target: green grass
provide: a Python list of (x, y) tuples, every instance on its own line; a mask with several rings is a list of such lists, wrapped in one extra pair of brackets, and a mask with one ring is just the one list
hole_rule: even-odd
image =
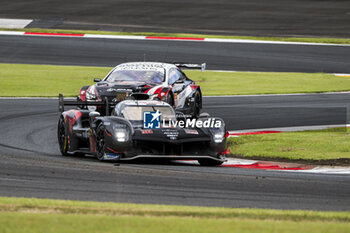
[(242, 136), (229, 139), (231, 153), (235, 155), (242, 155), (245, 157), (280, 158), (292, 160), (307, 160), (311, 161), (318, 160), (350, 159), (350, 146), (349, 142), (350, 138), (350, 131), (345, 128), (335, 128), (333, 129), (312, 131), (292, 132), (272, 134), (252, 135)]
[(150, 36), (154, 36), (175, 37), (204, 38), (209, 38), (232, 39), (262, 40), (271, 41), (301, 42), (318, 43), (345, 44), (350, 44), (350, 39), (346, 38), (327, 38), (321, 37), (317, 38), (307, 37), (264, 37), (242, 36), (238, 36), (216, 35), (194, 34), (178, 33), (163, 33), (141, 32), (118, 32), (104, 31), (82, 30), (75, 30), (53, 29), (29, 28), (24, 29), (0, 29), (1, 30), (19, 31), (34, 32), (60, 33), (86, 34), (90, 34), (113, 35), (127, 35)]
[(350, 232), (350, 212), (329, 212), (290, 210), (244, 209), (179, 206), (108, 203), (51, 200), (45, 199), (13, 198), (0, 197), (0, 232), (117, 232), (150, 232), (154, 233), (161, 232), (306, 232), (310, 233), (329, 232)]
[[(197, 71), (186, 71), (187, 75), (201, 86), (204, 95), (231, 95), (254, 94), (293, 93), (305, 93), (346, 91), (350, 90), (350, 77), (337, 77), (331, 74), (317, 73), (296, 73), (262, 72), (219, 72), (207, 71), (203, 72)], [(93, 84), (93, 78), (102, 78), (110, 71), (111, 67), (62, 66), (42, 65), (4, 64), (0, 64), (0, 96), (10, 97), (15, 96), (36, 97), (34, 96), (54, 97), (61, 93), (67, 96), (76, 96), (83, 85), (88, 85)]]
[(57, 97), (60, 92), (68, 96), (77, 96), (81, 87), (84, 85), (88, 85), (93, 84), (93, 78), (101, 78), (108, 73), (111, 68), (91, 67), (67, 66), (36, 65), (8, 64), (0, 64), (0, 96), (18, 96), (33, 97), (37, 96), (44, 97)]

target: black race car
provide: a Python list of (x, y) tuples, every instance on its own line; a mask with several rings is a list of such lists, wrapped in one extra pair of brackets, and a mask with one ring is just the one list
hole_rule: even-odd
[[(202, 105), (202, 94), (200, 86), (197, 85), (182, 72), (181, 68), (192, 69), (198, 69), (205, 70), (205, 63), (201, 64), (186, 64), (182, 63), (174, 64), (155, 62), (130, 62), (120, 64), (111, 70), (103, 80), (99, 79), (93, 79), (97, 83), (94, 85), (82, 87), (77, 100), (84, 102), (95, 102), (104, 100), (105, 98), (116, 103), (121, 101), (133, 93), (143, 93), (148, 94), (150, 99), (164, 101), (168, 103), (177, 110), (193, 118), (198, 118)], [(89, 106), (89, 109), (102, 113), (106, 113), (103, 106)]]
[[(98, 112), (81, 109), (73, 109), (64, 111), (65, 105), (76, 105), (76, 101), (70, 101), (64, 100), (62, 95), (59, 96), (59, 107), (61, 114), (58, 124), (58, 141), (60, 150), (62, 155), (66, 155), (78, 153), (91, 154), (95, 155), (100, 160), (130, 160), (140, 158), (160, 158), (169, 160), (190, 159), (198, 160), (201, 165), (218, 165), (223, 164), (227, 147), (226, 139), (228, 134), (227, 134), (223, 120), (219, 118), (210, 118), (207, 114), (203, 114), (197, 119), (192, 119), (186, 118), (184, 114), (179, 112), (175, 112), (174, 108), (166, 102), (157, 100), (148, 100), (148, 95), (142, 94), (132, 94), (129, 99), (120, 102), (115, 105), (111, 114), (103, 116)], [(102, 102), (93, 103), (99, 106), (105, 106), (112, 103)], [(92, 103), (87, 103), (87, 106), (93, 106)]]

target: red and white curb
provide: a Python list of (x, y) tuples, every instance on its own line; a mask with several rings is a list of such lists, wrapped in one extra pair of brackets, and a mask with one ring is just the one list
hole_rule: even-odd
[[(350, 167), (332, 166), (318, 166), (306, 165), (291, 163), (269, 162), (265, 161), (249, 160), (234, 158), (228, 158), (226, 162), (220, 166), (225, 167), (229, 167), (251, 169), (273, 170), (278, 171), (293, 171), (297, 172), (318, 173), (341, 174), (350, 174)], [(350, 125), (346, 125), (327, 125), (305, 126), (291, 127), (271, 128), (257, 129), (234, 131), (229, 131), (229, 137), (237, 137), (247, 135), (267, 134), (289, 132), (293, 132), (309, 130), (318, 130), (339, 127), (350, 127)], [(193, 161), (180, 161), (183, 163), (195, 164), (199, 162)]]
[[(291, 163), (276, 162), (262, 161), (252, 160), (233, 158), (227, 158), (227, 161), (223, 163), (220, 167), (232, 168), (251, 169), (256, 169), (270, 171), (282, 171), (297, 172), (310, 173), (333, 174), (350, 174), (350, 167), (332, 166), (319, 166), (307, 165)], [(189, 165), (200, 165), (196, 160), (177, 160), (176, 163), (184, 164)]]
[(349, 44), (340, 44), (318, 43), (297, 42), (275, 41), (254, 40), (242, 39), (231, 39), (209, 38), (177, 37), (155, 36), (142, 36), (120, 35), (110, 35), (88, 34), (84, 34), (62, 33), (56, 33), (34, 32), (7, 31), (0, 31), (0, 35), (6, 35), (29, 36), (43, 36), (66, 37), (74, 37), (85, 38), (108, 39), (117, 39), (140, 40), (157, 40), (180, 41), (203, 42), (228, 43), (241, 43), (270, 44), (293, 45), (306, 45), (329, 46), (350, 46)]

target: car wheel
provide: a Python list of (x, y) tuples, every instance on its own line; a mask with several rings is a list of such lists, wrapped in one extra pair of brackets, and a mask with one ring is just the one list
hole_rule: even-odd
[(62, 117), (61, 116), (58, 123), (57, 136), (58, 136), (59, 148), (62, 155), (65, 156), (69, 155), (68, 152), (68, 136), (66, 135), (65, 126), (64, 118)]
[(200, 159), (197, 161), (201, 164), (199, 165), (206, 166), (219, 166), (223, 164), (223, 161), (219, 161), (210, 159)]
[(102, 123), (97, 127), (96, 132), (96, 156), (101, 162), (104, 158), (105, 152), (105, 143), (104, 132), (104, 128), (102, 124)]
[(194, 118), (198, 118), (200, 113), (201, 107), (200, 109), (201, 97), (200, 92), (197, 90), (194, 97), (195, 98), (195, 102), (194, 103), (192, 117)]

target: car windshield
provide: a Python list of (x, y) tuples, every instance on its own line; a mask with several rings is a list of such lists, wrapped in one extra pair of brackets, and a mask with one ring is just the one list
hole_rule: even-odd
[(142, 125), (143, 117), (143, 113), (146, 112), (155, 112), (159, 111), (161, 114), (161, 122), (162, 124), (164, 119), (166, 122), (170, 121), (174, 121), (176, 120), (176, 116), (174, 111), (171, 107), (167, 106), (140, 106), (134, 105), (136, 106), (126, 106), (121, 112), (124, 118), (130, 121), (134, 124), (136, 123), (140, 124), (141, 123)]
[(137, 69), (133, 70), (115, 70), (107, 77), (106, 81), (113, 82), (131, 82), (129, 81), (136, 82), (142, 82), (156, 84), (161, 84), (163, 81), (165, 76), (164, 73), (164, 69), (158, 69), (154, 70), (146, 69), (145, 70), (141, 69)]

